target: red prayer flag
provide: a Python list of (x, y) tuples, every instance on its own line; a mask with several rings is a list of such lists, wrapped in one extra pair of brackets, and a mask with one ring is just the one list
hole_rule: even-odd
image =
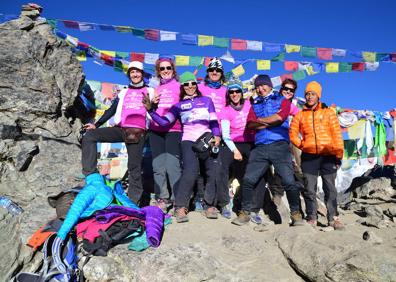
[(290, 71), (294, 71), (298, 70), (298, 63), (294, 61), (286, 61), (285, 60), (284, 65), (285, 70)]
[(70, 28), (79, 29), (79, 23), (75, 21), (63, 20), (62, 21), (65, 27)]
[(291, 74), (285, 74), (281, 75), (281, 78), (282, 82), (287, 79), (293, 79), (293, 74), (289, 73)]
[(332, 60), (332, 48), (317, 48), (317, 56), (319, 59), (326, 60)]
[(246, 40), (238, 39), (231, 39), (231, 49), (234, 50), (247, 50), (247, 44)]
[(392, 62), (396, 62), (396, 53), (391, 53), (390, 56)]
[(114, 57), (101, 53), (101, 58), (104, 62), (106, 65), (113, 66), (114, 64)]
[(81, 50), (88, 50), (89, 46), (89, 44), (79, 41), (78, 40), (78, 45), (77, 47)]
[(145, 54), (143, 53), (131, 53), (130, 55), (131, 61), (138, 61), (143, 63), (145, 58)]
[(145, 31), (145, 38), (149, 40), (153, 40), (158, 41), (160, 36), (160, 34), (159, 30), (155, 29), (147, 29), (143, 30)]
[(204, 61), (204, 65), (207, 67), (209, 64), (212, 58), (208, 57), (205, 57)]
[(355, 71), (364, 71), (365, 69), (365, 63), (361, 62), (356, 62), (358, 63), (352, 63), (352, 70)]

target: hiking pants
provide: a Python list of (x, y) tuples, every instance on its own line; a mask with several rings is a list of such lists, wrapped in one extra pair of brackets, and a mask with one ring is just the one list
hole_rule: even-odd
[[(111, 143), (124, 142), (125, 138), (123, 130), (119, 127), (106, 127), (87, 131), (82, 140), (82, 171), (84, 175), (88, 175), (97, 171), (97, 142)], [(134, 203), (138, 203), (143, 193), (143, 189), (141, 175), (141, 167), (144, 143), (145, 141), (144, 133), (137, 143), (130, 143), (126, 144), (126, 147), (128, 155), (128, 167), (129, 179), (128, 196)]]
[(211, 206), (215, 205), (216, 194), (215, 175), (217, 171), (214, 164), (215, 161), (209, 153), (199, 155), (192, 150), (193, 141), (181, 141), (182, 158), (182, 174), (175, 191), (175, 207), (179, 208), (183, 207), (188, 208), (190, 199), (192, 195), (193, 189), (199, 173), (200, 162), (203, 162), (207, 178), (205, 191), (204, 194), (204, 200), (207, 205)]
[[(159, 132), (149, 131), (149, 139), (152, 155), (152, 162), (154, 182), (154, 191), (157, 199), (170, 199), (170, 196), (174, 197), (174, 188), (181, 176), (181, 169), (180, 158), (181, 152), (180, 148), (181, 136), (181, 132)], [(168, 188), (168, 180), (169, 180), (171, 196), (168, 189)]]
[(242, 185), (242, 210), (250, 212), (253, 206), (252, 201), (254, 194), (254, 190), (261, 177), (263, 176), (271, 164), (274, 166), (275, 170), (281, 176), (282, 182), (285, 188), (286, 194), (291, 212), (295, 212), (299, 211), (300, 203), (299, 196), (300, 190), (295, 181), (293, 169), (292, 160), (289, 143), (285, 141), (280, 141), (269, 144), (258, 144), (251, 152)]
[(316, 199), (317, 189), (317, 181), (319, 175), (322, 178), (325, 204), (327, 208), (327, 217), (328, 221), (333, 221), (333, 217), (338, 215), (337, 208), (337, 190), (335, 186), (336, 172), (337, 174), (336, 160), (335, 156), (324, 156), (302, 153), (301, 160), (301, 166), (306, 182), (305, 188), (303, 191), (303, 196), (305, 201), (306, 207), (307, 219), (317, 220), (317, 203)]

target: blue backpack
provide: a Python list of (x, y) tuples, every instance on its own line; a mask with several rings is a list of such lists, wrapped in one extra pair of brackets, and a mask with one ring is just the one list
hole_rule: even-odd
[(78, 267), (77, 247), (75, 235), (69, 235), (64, 242), (53, 233), (45, 242), (43, 248), (43, 263), (39, 272), (35, 273), (20, 272), (16, 277), (16, 282), (79, 282), (83, 281), (83, 276)]

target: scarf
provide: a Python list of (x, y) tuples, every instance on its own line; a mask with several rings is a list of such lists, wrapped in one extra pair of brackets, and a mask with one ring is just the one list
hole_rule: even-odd
[(134, 89), (139, 89), (144, 87), (145, 86), (144, 81), (143, 79), (141, 82), (135, 84), (132, 82), (130, 82), (128, 87)]
[(163, 85), (168, 83), (172, 81), (174, 78), (166, 79), (161, 78), (160, 81), (160, 85)]
[(206, 82), (207, 86), (211, 87), (209, 88), (213, 88), (217, 89), (221, 87), (222, 85), (221, 81), (214, 82), (209, 79)]

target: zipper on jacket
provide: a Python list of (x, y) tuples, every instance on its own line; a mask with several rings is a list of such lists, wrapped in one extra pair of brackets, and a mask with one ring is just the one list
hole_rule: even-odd
[(315, 138), (316, 154), (318, 154), (317, 138), (316, 136), (315, 125), (314, 114), (314, 110), (312, 110), (313, 124), (313, 130)]

